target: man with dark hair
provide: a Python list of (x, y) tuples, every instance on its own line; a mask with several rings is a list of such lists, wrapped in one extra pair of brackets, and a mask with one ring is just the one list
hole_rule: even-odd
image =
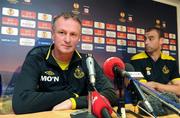
[[(72, 14), (68, 13), (64, 13), (55, 17), (53, 22), (52, 29), (52, 38), (54, 43), (50, 46), (44, 46), (36, 47), (29, 52), (25, 60), (20, 73), (16, 81), (14, 93), (13, 98), (13, 109), (16, 114), (37, 112), (51, 110), (56, 110), (77, 109), (84, 108), (88, 106), (87, 97), (89, 90), (92, 90), (92, 86), (90, 86), (89, 81), (89, 77), (88, 70), (86, 65), (86, 61), (87, 55), (80, 53), (76, 50), (76, 46), (79, 41), (81, 33), (81, 22), (77, 17)], [(96, 79), (97, 77), (95, 86), (98, 91), (105, 97), (109, 100), (111, 104), (115, 104), (117, 98), (114, 90), (110, 82), (104, 75), (101, 68), (95, 60)]]
[(163, 37), (162, 32), (159, 28), (153, 27), (151, 27), (147, 29), (145, 35), (145, 42), (144, 40), (145, 46), (145, 52), (142, 52), (133, 56), (131, 59), (131, 63), (134, 67), (136, 71), (139, 71), (143, 73), (144, 79), (140, 81), (144, 82), (142, 81), (146, 82), (144, 84), (153, 89), (163, 92), (170, 92), (174, 93), (178, 96), (180, 96), (180, 78), (176, 61), (172, 56), (166, 55), (161, 52), (161, 47), (163, 43)]

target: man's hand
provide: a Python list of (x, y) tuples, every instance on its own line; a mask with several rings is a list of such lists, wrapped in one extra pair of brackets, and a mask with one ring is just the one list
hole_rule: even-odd
[(157, 90), (157, 91), (164, 92), (164, 90), (160, 89), (161, 84), (157, 82), (151, 81), (150, 82), (144, 83), (143, 84), (149, 87), (149, 88)]
[(68, 99), (60, 103), (53, 107), (52, 111), (61, 110), (68, 110), (72, 109), (72, 103), (70, 99)]
[(155, 83), (157, 82), (149, 81), (151, 82), (142, 83), (145, 85), (153, 89), (156, 89), (157, 84)]

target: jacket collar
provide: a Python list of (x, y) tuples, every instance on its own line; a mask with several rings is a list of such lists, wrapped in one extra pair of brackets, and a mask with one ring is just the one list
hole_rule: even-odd
[[(55, 60), (53, 56), (52, 55), (52, 51), (54, 48), (54, 44), (50, 45), (50, 46), (47, 52), (46, 56), (46, 60), (50, 63), (56, 66), (58, 66), (58, 65)], [(69, 65), (73, 64), (75, 62), (82, 60), (82, 57), (80, 53), (76, 50), (75, 50), (73, 54), (72, 58)]]

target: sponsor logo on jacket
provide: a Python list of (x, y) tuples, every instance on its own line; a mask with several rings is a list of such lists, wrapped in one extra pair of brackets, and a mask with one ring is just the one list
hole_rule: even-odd
[(41, 75), (41, 77), (40, 81), (53, 82), (59, 82), (59, 76), (45, 76)]
[(55, 73), (51, 71), (45, 71), (44, 73), (47, 75), (41, 75), (41, 77), (40, 81), (53, 82), (59, 82), (59, 76), (55, 76)]

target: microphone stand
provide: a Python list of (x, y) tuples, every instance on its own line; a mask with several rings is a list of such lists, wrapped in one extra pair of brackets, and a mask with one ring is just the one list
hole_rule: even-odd
[[(88, 93), (88, 110), (81, 110), (74, 112), (70, 114), (71, 118), (97, 118), (93, 115), (92, 110), (92, 90), (89, 90)], [(97, 90), (96, 89), (92, 84), (93, 90)]]
[[(87, 113), (85, 118), (97, 118), (93, 115), (92, 110), (92, 91), (89, 91), (88, 94), (88, 113)], [(94, 87), (94, 89), (95, 89), (95, 88)]]
[(114, 75), (114, 85), (117, 85), (117, 87), (119, 91), (118, 106), (117, 112), (121, 117), (122, 118), (126, 118), (125, 102), (125, 98), (124, 94), (125, 90), (124, 81), (124, 76), (123, 78), (119, 71), (120, 70), (116, 65), (113, 69)]

